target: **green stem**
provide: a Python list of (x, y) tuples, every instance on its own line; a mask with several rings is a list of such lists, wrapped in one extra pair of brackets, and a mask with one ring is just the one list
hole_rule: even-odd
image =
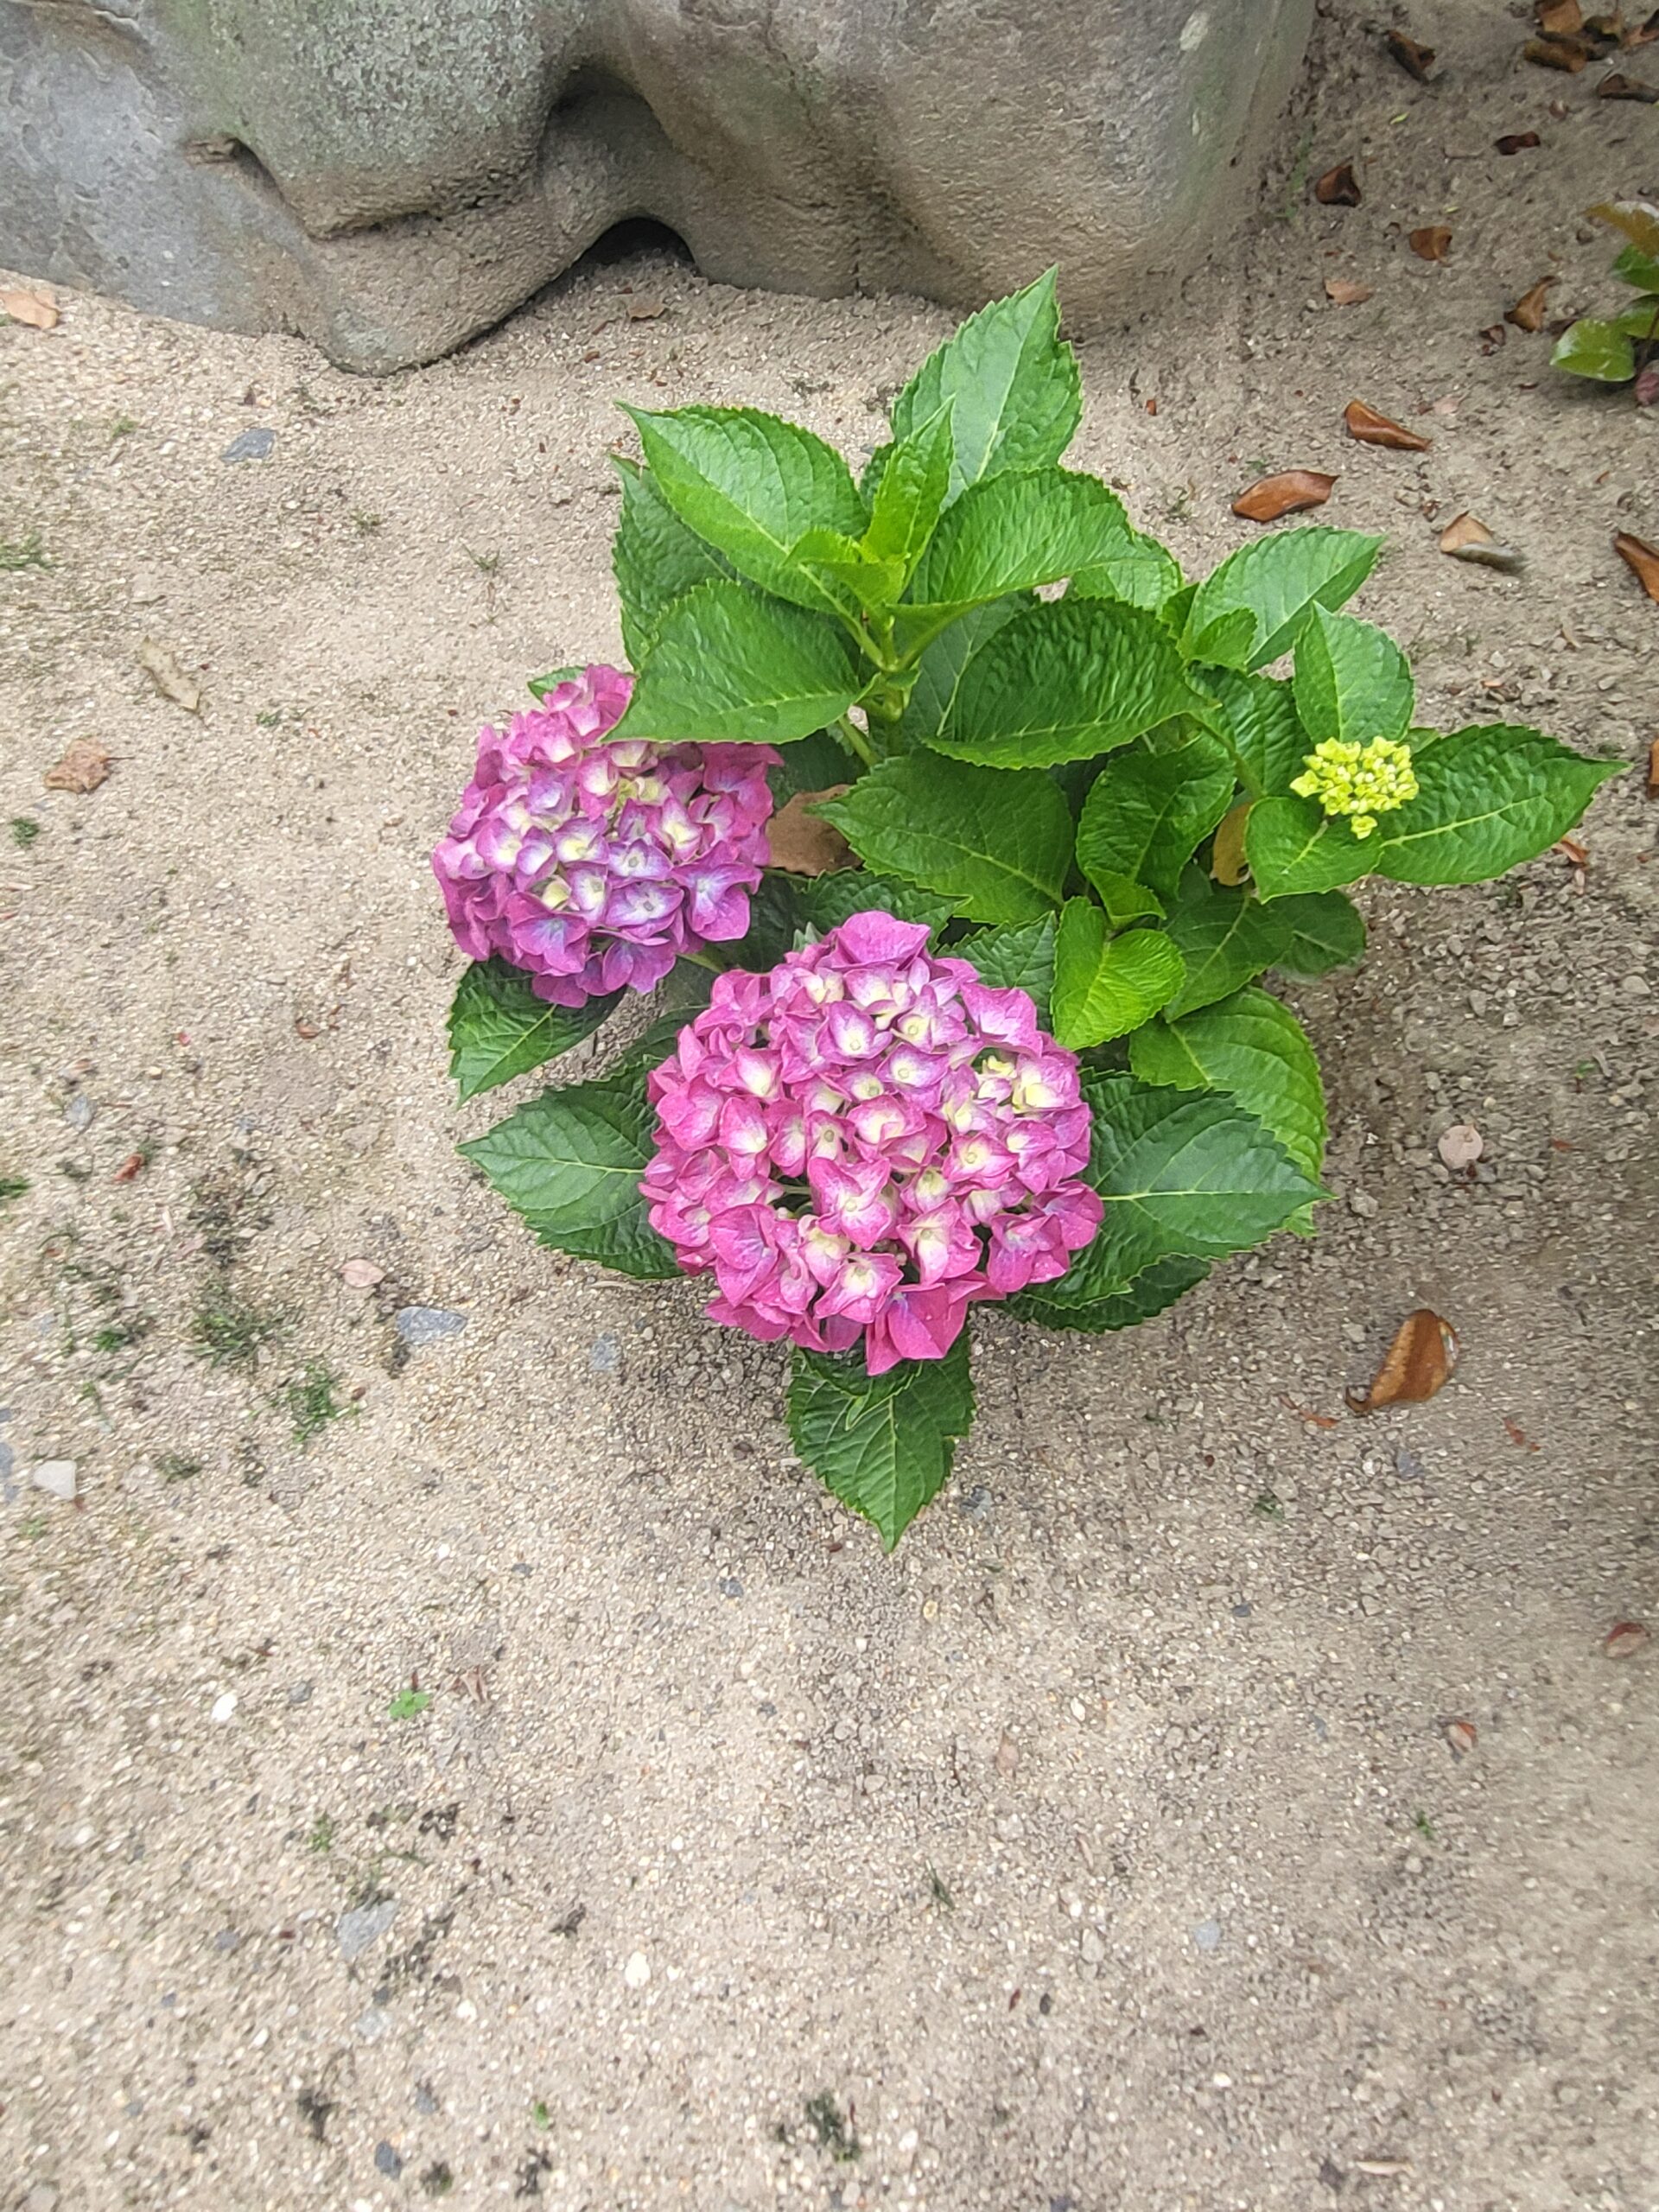
[(875, 755), (867, 738), (848, 715), (843, 714), (833, 726), (843, 744), (868, 767), (875, 766)]

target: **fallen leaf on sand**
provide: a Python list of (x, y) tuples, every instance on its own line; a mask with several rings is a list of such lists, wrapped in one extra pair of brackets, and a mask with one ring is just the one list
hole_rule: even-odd
[(1338, 1417), (1320, 1414), (1299, 1406), (1287, 1394), (1279, 1393), (1280, 1402), (1298, 1418), (1311, 1427), (1329, 1431), (1340, 1426)]
[(1509, 1417), (1504, 1417), (1503, 1426), (1511, 1441), (1519, 1448), (1535, 1453), (1541, 1448), (1517, 1423)]
[(1427, 83), (1435, 57), (1435, 49), (1422, 45), (1404, 33), (1392, 29), (1386, 33), (1385, 44), (1390, 55), (1406, 73), (1420, 83)]
[(1603, 79), (1595, 88), (1599, 99), (1628, 100), (1650, 105), (1659, 104), (1659, 87), (1631, 77), (1623, 72), (1613, 72)]
[(1361, 205), (1363, 195), (1351, 162), (1343, 162), (1325, 173), (1316, 181), (1313, 188), (1315, 199), (1323, 205), (1354, 207)]
[(1659, 737), (1650, 742), (1649, 753), (1646, 791), (1646, 796), (1649, 800), (1659, 799)]
[(1420, 258), (1430, 263), (1443, 263), (1447, 257), (1452, 238), (1451, 228), (1444, 226), (1427, 226), (1413, 230), (1408, 235), (1408, 242), (1412, 251)]
[(1615, 535), (1613, 542), (1616, 551), (1637, 577), (1649, 599), (1659, 603), (1659, 548), (1631, 534), (1621, 532)]
[(1497, 152), (1503, 156), (1514, 156), (1522, 151), (1539, 148), (1542, 142), (1538, 132), (1529, 130), (1522, 133), (1507, 134), (1495, 141)]
[(1373, 297), (1375, 288), (1353, 280), (1338, 277), (1327, 277), (1325, 283), (1325, 291), (1333, 303), (1343, 306), (1363, 304)]
[(1572, 73), (1580, 72), (1592, 56), (1588, 44), (1569, 36), (1541, 36), (1528, 41), (1522, 49), (1525, 59), (1537, 66)]
[(1592, 204), (1586, 212), (1588, 215), (1613, 227), (1646, 254), (1659, 255), (1659, 206), (1644, 200), (1637, 199)]
[(200, 687), (183, 671), (175, 653), (147, 639), (141, 645), (137, 658), (140, 667), (149, 674), (164, 696), (188, 712), (199, 714), (201, 698)]
[(666, 302), (655, 295), (628, 296), (626, 302), (627, 316), (630, 320), (638, 321), (657, 319), (665, 312)]
[(1505, 314), (1505, 321), (1526, 332), (1535, 334), (1541, 330), (1545, 325), (1548, 292), (1556, 280), (1554, 276), (1547, 276), (1537, 282)]
[(1254, 800), (1246, 799), (1234, 807), (1224, 818), (1214, 834), (1211, 873), (1212, 879), (1227, 887), (1236, 887), (1243, 879), (1248, 870), (1244, 853), (1244, 834)]
[(341, 1281), (346, 1287), (355, 1290), (374, 1289), (385, 1278), (385, 1270), (367, 1258), (355, 1257), (344, 1262), (339, 1271)]
[(1649, 1641), (1649, 1630), (1642, 1623), (1625, 1621), (1618, 1624), (1611, 1630), (1604, 1642), (1604, 1652), (1611, 1658), (1620, 1659), (1630, 1656)]
[(1232, 503), (1232, 511), (1242, 518), (1262, 523), (1272, 522), (1287, 514), (1323, 505), (1329, 498), (1337, 479), (1317, 471), (1297, 469), (1263, 477), (1243, 491)]
[(835, 826), (806, 810), (819, 802), (841, 796), (849, 786), (843, 785), (810, 793), (794, 793), (767, 824), (772, 866), (793, 873), (813, 877), (855, 865), (851, 847)]
[(42, 780), (46, 787), (84, 794), (95, 791), (108, 777), (113, 756), (93, 738), (81, 738), (70, 745), (58, 761), (45, 772)]
[(1583, 17), (1580, 0), (1537, 0), (1535, 13), (1540, 30), (1547, 34), (1570, 35), (1582, 29)]
[(1478, 1741), (1478, 1734), (1474, 1724), (1459, 1717), (1442, 1721), (1442, 1732), (1455, 1758), (1461, 1758), (1472, 1751)]
[(1482, 354), (1490, 355), (1503, 347), (1507, 340), (1507, 328), (1500, 322), (1483, 328), (1478, 334), (1482, 341)]
[(1400, 451), (1422, 452), (1431, 449), (1432, 441), (1382, 415), (1357, 399), (1348, 404), (1343, 416), (1349, 435), (1360, 442)]
[(56, 306), (47, 297), (26, 289), (0, 289), (0, 310), (13, 321), (42, 331), (49, 331), (57, 326), (60, 317)]
[(1453, 558), (1510, 573), (1516, 573), (1525, 567), (1525, 556), (1517, 550), (1497, 542), (1484, 524), (1471, 514), (1461, 513), (1440, 533), (1440, 550)]
[(129, 1183), (135, 1179), (146, 1165), (145, 1154), (135, 1151), (126, 1158), (111, 1179), (117, 1184)]
[(1370, 1413), (1393, 1403), (1422, 1402), (1434, 1396), (1453, 1372), (1459, 1355), (1459, 1339), (1449, 1324), (1428, 1308), (1416, 1309), (1402, 1322), (1369, 1392), (1347, 1392), (1348, 1403), (1356, 1413)]
[(1443, 1132), (1436, 1142), (1441, 1161), (1452, 1172), (1461, 1172), (1472, 1166), (1484, 1154), (1484, 1140), (1479, 1131), (1472, 1123), (1455, 1123)]
[(1373, 2158), (1355, 2158), (1352, 2162), (1353, 2170), (1357, 2172), (1376, 2177), (1392, 2177), (1401, 2176), (1412, 2171), (1411, 2162), (1404, 2159)]

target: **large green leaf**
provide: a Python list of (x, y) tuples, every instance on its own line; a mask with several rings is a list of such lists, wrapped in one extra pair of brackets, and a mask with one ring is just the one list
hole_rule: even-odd
[(1359, 960), (1366, 946), (1366, 926), (1363, 916), (1341, 890), (1289, 896), (1274, 902), (1274, 914), (1282, 926), (1288, 926), (1288, 937), (1274, 960), (1274, 966), (1300, 976), (1315, 976)]
[(655, 644), (639, 673), (632, 700), (615, 735), (668, 744), (690, 741), (785, 744), (812, 734), (841, 715), (862, 688), (864, 675), (839, 628), (829, 619), (766, 598), (737, 581), (715, 581), (697, 586), (676, 601), (660, 617)]
[(1154, 615), (1122, 602), (1068, 599), (1038, 604), (1004, 625), (974, 652), (963, 670), (942, 727), (928, 741), (941, 752), (988, 766), (1032, 767), (1091, 757), (1130, 741), (1169, 718), (1206, 704), (1192, 683), (1169, 631)]
[(931, 929), (939, 929), (953, 918), (956, 910), (950, 899), (921, 889), (910, 882), (856, 868), (839, 870), (798, 883), (797, 898), (805, 920), (823, 935), (857, 912), (883, 911), (903, 921), (925, 924)]
[(592, 1033), (616, 1006), (621, 992), (593, 998), (575, 1010), (550, 1004), (534, 995), (527, 976), (499, 959), (474, 963), (461, 977), (448, 1015), (448, 1032), (451, 1050), (450, 1071), (463, 1102), (544, 1064)]
[(968, 1433), (975, 1413), (967, 1328), (941, 1361), (903, 1362), (878, 1378), (868, 1377), (861, 1356), (836, 1358), (796, 1351), (788, 1395), (788, 1430), (798, 1454), (837, 1497), (875, 1526), (887, 1551), (950, 1478), (957, 1440)]
[(1201, 678), (1214, 696), (1217, 709), (1215, 724), (1234, 752), (1245, 786), (1255, 796), (1287, 791), (1292, 780), (1303, 771), (1313, 741), (1300, 721), (1290, 682), (1219, 667), (1205, 667)]
[(1147, 887), (1166, 899), (1173, 896), (1179, 875), (1198, 843), (1216, 828), (1233, 798), (1236, 772), (1225, 747), (1217, 741), (1201, 734), (1175, 752), (1155, 753), (1137, 749), (1108, 759), (1090, 789), (1077, 824), (1077, 863), (1093, 882), (1121, 877)]
[(1050, 270), (1029, 287), (973, 315), (925, 362), (895, 400), (891, 418), (895, 439), (904, 441), (947, 403), (951, 404), (954, 448), (950, 496), (999, 472), (1058, 461), (1075, 432), (1081, 416), (1080, 376), (1072, 348), (1060, 341), (1054, 270)]
[(640, 668), (648, 656), (663, 610), (696, 584), (731, 575), (730, 565), (679, 518), (652, 475), (630, 459), (612, 455), (623, 487), (621, 518), (613, 546), (613, 569), (620, 598), (623, 639), (631, 664)]
[(1490, 879), (1546, 850), (1575, 825), (1602, 782), (1623, 772), (1624, 763), (1586, 758), (1558, 741), (1528, 727), (1498, 725), (1472, 727), (1446, 735), (1413, 755), (1419, 795), (1380, 819), (1374, 837), (1376, 872), (1401, 882), (1424, 885), (1462, 884)]
[(1185, 980), (1164, 1011), (1171, 1020), (1228, 995), (1279, 960), (1289, 932), (1276, 914), (1243, 891), (1218, 885), (1196, 866), (1184, 874), (1177, 903), (1171, 907), (1166, 928), (1186, 961)]
[(962, 610), (1074, 575), (1079, 569), (1132, 550), (1134, 535), (1118, 496), (1096, 477), (1052, 467), (999, 474), (969, 488), (946, 512), (914, 573), (902, 613), (913, 626), (930, 632), (947, 609)]
[(1585, 317), (1573, 323), (1557, 341), (1551, 358), (1553, 365), (1569, 372), (1597, 381), (1620, 383), (1630, 381), (1636, 374), (1634, 340), (1614, 321)]
[(671, 1247), (649, 1226), (639, 1182), (651, 1155), (653, 1117), (639, 1071), (631, 1065), (601, 1081), (544, 1091), (481, 1137), (459, 1147), (543, 1243), (638, 1277), (664, 1280), (678, 1273)]
[(1331, 740), (1362, 745), (1376, 739), (1400, 740), (1411, 726), (1415, 689), (1407, 659), (1395, 642), (1377, 626), (1314, 606), (1301, 629), (1295, 645), (1294, 694), (1297, 714), (1312, 746)]
[(973, 610), (957, 620), (928, 644), (920, 655), (912, 690), (897, 728), (897, 736), (904, 745), (923, 744), (938, 733), (948, 715), (965, 665), (982, 645), (1007, 622), (1034, 604), (1030, 594), (1020, 594)]
[(1123, 543), (1107, 552), (1099, 561), (1073, 574), (1070, 590), (1076, 595), (1117, 599), (1166, 614), (1172, 597), (1183, 588), (1183, 574), (1173, 554), (1156, 539), (1130, 527)]
[(1057, 933), (1052, 1001), (1054, 1036), (1067, 1049), (1084, 1050), (1135, 1030), (1173, 998), (1181, 984), (1185, 967), (1181, 953), (1160, 930), (1138, 928), (1113, 938), (1105, 912), (1091, 900), (1072, 898), (1063, 909)]
[(1612, 264), (1612, 274), (1639, 291), (1659, 295), (1659, 251), (1644, 253), (1638, 245), (1632, 244), (1623, 248)]
[(781, 747), (782, 764), (769, 772), (768, 780), (776, 808), (798, 791), (815, 793), (852, 779), (860, 766), (835, 733), (826, 728), (816, 731)]
[(871, 504), (870, 519), (862, 547), (870, 556), (897, 563), (901, 583), (908, 579), (933, 533), (947, 498), (955, 447), (951, 425), (952, 403), (947, 403), (912, 434), (892, 447)]
[(1245, 829), (1244, 850), (1255, 886), (1262, 900), (1273, 900), (1288, 894), (1323, 893), (1358, 880), (1377, 865), (1382, 839), (1375, 832), (1369, 841), (1356, 838), (1348, 817), (1327, 817), (1316, 800), (1287, 794), (1259, 800), (1251, 809)]
[(950, 955), (970, 962), (985, 984), (996, 988), (1017, 988), (1026, 992), (1035, 1003), (1040, 1027), (1051, 1027), (1051, 1004), (1054, 982), (1056, 925), (1052, 914), (1030, 924), (973, 931), (949, 947)]
[(1163, 1312), (1208, 1275), (1211, 1263), (1205, 1260), (1173, 1255), (1155, 1263), (1134, 1279), (1124, 1289), (1087, 1302), (1071, 1303), (1050, 1294), (1063, 1288), (1059, 1283), (1035, 1287), (1018, 1294), (1010, 1303), (1010, 1311), (1021, 1319), (1039, 1325), (1100, 1333), (1135, 1325)]
[(836, 591), (795, 555), (796, 543), (811, 530), (828, 530), (857, 540), (868, 524), (863, 502), (844, 461), (835, 449), (810, 432), (756, 410), (696, 406), (666, 413), (626, 408), (639, 431), (645, 457), (664, 497), (685, 524), (727, 557), (734, 568), (766, 589), (805, 607), (832, 613), (841, 602)]
[(1072, 824), (1064, 796), (1047, 778), (974, 766), (924, 753), (891, 757), (857, 781), (845, 796), (817, 810), (839, 828), (868, 866), (945, 894), (968, 918), (995, 924), (1028, 922), (1058, 906), (1072, 854)]
[[(1370, 574), (1382, 542), (1380, 537), (1324, 527), (1300, 527), (1255, 540), (1235, 551), (1197, 587), (1187, 616), (1185, 647), (1197, 658), (1252, 669), (1264, 666), (1293, 647), (1312, 607), (1338, 607), (1347, 601)], [(1250, 628), (1230, 620), (1241, 609), (1249, 613)]]
[(1155, 1022), (1133, 1035), (1128, 1046), (1131, 1071), (1144, 1083), (1185, 1090), (1205, 1090), (1230, 1092), (1273, 1133), (1294, 1161), (1313, 1178), (1319, 1174), (1328, 1126), (1318, 1058), (1299, 1021), (1282, 1002), (1255, 986), (1247, 986), (1229, 997), (1172, 1022)]

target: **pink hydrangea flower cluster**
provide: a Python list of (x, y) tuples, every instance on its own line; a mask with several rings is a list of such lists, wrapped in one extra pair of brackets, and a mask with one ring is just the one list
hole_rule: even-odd
[(681, 1032), (675, 1054), (648, 1079), (658, 1116), (655, 1154), (641, 1181), (652, 1222), (690, 1274), (712, 1274), (718, 1291), (709, 1314), (760, 1338), (840, 1354), (863, 1339), (867, 1371), (875, 1376), (901, 1360), (942, 1358), (963, 1328), (969, 1306), (1058, 1277), (1100, 1224), (1102, 1200), (1080, 1177), (1089, 1156), (1091, 1113), (1081, 1096), (1077, 1059), (1039, 1030), (1033, 1001), (1023, 990), (986, 987), (968, 961), (926, 952), (928, 929), (875, 912), (859, 914), (762, 976), (729, 970), (717, 978), (709, 1007)]
[(766, 827), (773, 806), (766, 772), (781, 758), (771, 747), (686, 743), (669, 747), (607, 738), (628, 704), (632, 678), (609, 666), (594, 665), (549, 691), (537, 708), (514, 715), (506, 731), (481, 730), (475, 771), (433, 862), (457, 942), (475, 960), (499, 954), (530, 976), (537, 996), (571, 1008), (625, 986), (647, 992), (698, 944), (741, 938), (749, 928), (749, 899), (769, 856)]

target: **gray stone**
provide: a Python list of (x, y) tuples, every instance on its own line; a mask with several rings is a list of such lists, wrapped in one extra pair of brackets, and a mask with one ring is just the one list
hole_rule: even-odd
[(309, 1681), (291, 1684), (287, 1694), (287, 1702), (291, 1707), (298, 1707), (309, 1701), (314, 1694), (314, 1686)]
[(379, 2172), (390, 2178), (397, 2179), (402, 2172), (404, 2161), (390, 2142), (383, 2139), (377, 2145), (374, 2154), (374, 2164)]
[(413, 1349), (461, 1333), (467, 1325), (468, 1316), (451, 1310), (411, 1305), (397, 1310), (394, 1317), (394, 1327), (401, 1339)]
[(32, 1481), (36, 1488), (64, 1502), (73, 1502), (77, 1496), (77, 1464), (69, 1460), (53, 1460), (36, 1465), (32, 1471)]
[(70, 1127), (79, 1132), (86, 1130), (93, 1120), (96, 1113), (96, 1108), (92, 1100), (81, 1092), (76, 1092), (69, 1100), (65, 1109), (64, 1118)]
[(605, 1334), (596, 1338), (590, 1348), (589, 1357), (590, 1371), (601, 1374), (614, 1373), (620, 1369), (621, 1359), (620, 1343), (613, 1335)]
[(337, 1937), (342, 1958), (350, 1963), (363, 1955), (391, 1925), (400, 1910), (395, 1899), (383, 1899), (373, 1904), (350, 1909), (342, 1913), (337, 1923)]
[(1058, 262), (1070, 316), (1079, 324), (1132, 314), (1192, 260), (1220, 218), (1246, 212), (1249, 162), (1301, 58), (1314, 0), (109, 0), (106, 5), (0, 6), (0, 111), (29, 123), (0, 133), (0, 266), (115, 294), (145, 309), (231, 328), (300, 330), (344, 366), (377, 372), (439, 355), (508, 314), (620, 219), (645, 213), (676, 231), (709, 277), (823, 296), (898, 289), (972, 306)]
[(14, 1478), (15, 1458), (12, 1448), (3, 1441), (0, 1440), (0, 1503), (10, 1504), (15, 1502), (21, 1494), (21, 1485)]
[(263, 460), (269, 457), (275, 447), (276, 435), (272, 429), (264, 427), (256, 427), (239, 433), (224, 449), (220, 458), (226, 463), (234, 464), (253, 460)]
[(1197, 1948), (1205, 1952), (1215, 1951), (1221, 1944), (1223, 1930), (1218, 1921), (1210, 1918), (1197, 1923), (1192, 1929), (1193, 1941)]
[(391, 2027), (391, 2016), (384, 2010), (372, 2006), (365, 2010), (353, 2024), (355, 2032), (365, 2042), (373, 2043), (381, 2039)]

